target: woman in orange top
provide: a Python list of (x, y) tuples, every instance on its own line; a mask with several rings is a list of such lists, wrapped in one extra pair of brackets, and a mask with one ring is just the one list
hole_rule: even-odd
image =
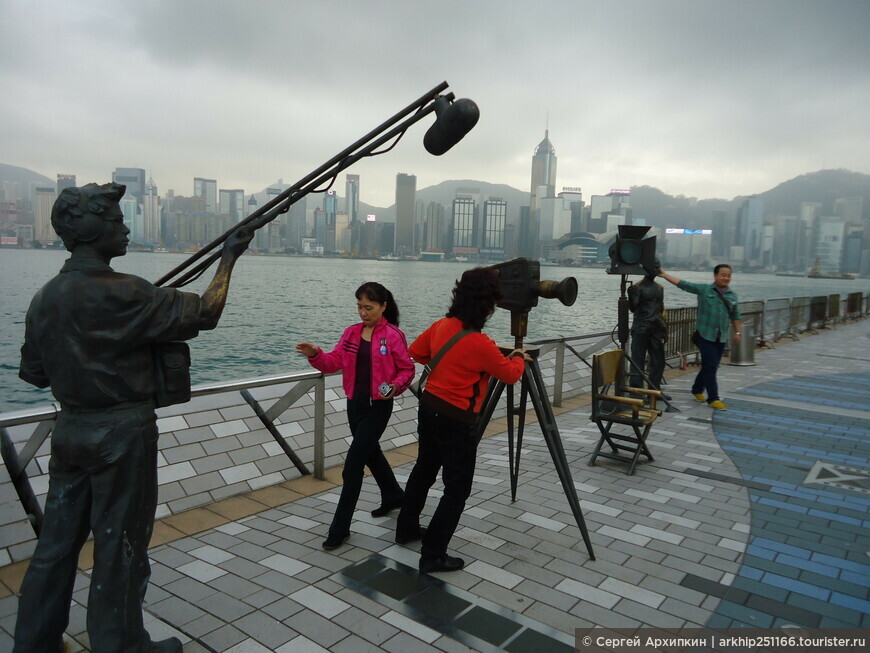
[[(420, 400), (418, 420), (419, 449), (418, 458), (407, 483), (403, 505), (397, 521), (396, 541), (401, 544), (423, 538), (419, 570), (426, 572), (458, 570), (465, 566), (462, 559), (447, 555), (447, 546), (455, 530), (471, 490), (477, 447), (476, 424), (491, 376), (512, 385), (522, 377), (526, 360), (530, 360), (523, 350), (515, 350), (505, 357), (492, 339), (480, 332), (501, 297), (498, 273), (488, 268), (475, 268), (464, 273), (453, 290), (453, 301), (445, 317), (432, 324), (410, 345), (409, 354), (418, 362), (427, 364), (453, 336), (463, 329), (474, 331), (456, 342), (432, 371)], [(444, 493), (427, 529), (420, 528), (419, 519), (429, 491), (443, 467)]]

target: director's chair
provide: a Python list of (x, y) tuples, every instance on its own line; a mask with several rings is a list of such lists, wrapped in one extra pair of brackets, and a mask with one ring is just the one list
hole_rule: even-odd
[[(651, 426), (663, 412), (655, 407), (656, 399), (662, 395), (661, 391), (624, 386), (624, 352), (618, 349), (593, 356), (592, 375), (592, 410), (590, 419), (596, 423), (602, 434), (588, 464), (593, 466), (598, 456), (629, 463), (628, 475), (632, 475), (641, 453), (650, 461), (654, 460), (646, 443)], [(611, 429), (615, 423), (631, 427), (633, 434), (614, 433)], [(645, 407), (644, 399), (624, 396), (624, 393), (648, 396), (650, 407)], [(606, 443), (611, 451), (601, 451)]]

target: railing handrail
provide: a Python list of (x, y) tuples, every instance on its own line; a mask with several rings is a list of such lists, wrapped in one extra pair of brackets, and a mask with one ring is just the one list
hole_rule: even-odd
[[(191, 398), (260, 387), (270, 386), (315, 379), (326, 375), (317, 371), (301, 371), (292, 373), (242, 379), (224, 382), (199, 384), (191, 388)], [(55, 419), (60, 411), (60, 405), (56, 402), (52, 402), (48, 407), (30, 408), (0, 414), (0, 428), (5, 428)]]
[[(200, 384), (192, 387), (191, 398), (213, 394), (315, 379), (325, 375), (317, 371), (306, 371), (236, 380), (224, 382)], [(29, 408), (0, 414), (0, 428), (24, 425), (55, 419), (60, 409), (59, 404), (53, 402), (47, 407)], [(754, 300), (750, 302), (741, 302), (741, 307), (748, 305), (755, 309), (754, 304), (759, 303), (763, 306), (760, 311), (750, 310), (751, 317), (768, 311), (767, 302), (779, 302), (785, 299), (789, 301), (789, 309), (811, 307), (813, 299), (824, 299), (826, 312), (831, 295), (819, 295), (788, 298), (774, 298), (767, 300)], [(556, 345), (572, 341), (603, 337), (612, 333), (613, 329), (606, 331), (538, 339), (529, 341), (528, 345)], [(870, 293), (857, 291), (839, 295), (842, 301), (851, 296), (861, 295), (864, 305), (859, 308), (859, 315), (870, 314)], [(672, 339), (665, 356), (669, 359), (676, 357), (674, 352), (678, 351), (684, 355), (694, 352), (694, 347), (686, 343), (679, 343), (683, 347), (674, 349), (676, 337)], [(786, 330), (807, 326), (805, 319), (803, 323), (788, 324)], [(665, 308), (669, 314), (694, 307)], [(765, 333), (759, 332), (754, 334), (756, 338), (764, 339)], [(785, 310), (784, 306), (773, 310)], [(842, 319), (843, 315), (841, 310), (839, 318)]]

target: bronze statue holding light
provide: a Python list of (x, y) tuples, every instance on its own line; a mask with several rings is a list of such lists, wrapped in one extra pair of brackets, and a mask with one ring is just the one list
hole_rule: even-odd
[(662, 390), (661, 386), (665, 365), (664, 347), (667, 340), (667, 324), (665, 320), (664, 301), (664, 289), (655, 280), (659, 262), (655, 260), (655, 269), (649, 270), (641, 281), (630, 286), (628, 290), (628, 303), (633, 316), (631, 331), (631, 358), (633, 362), (629, 383), (631, 387), (642, 388), (647, 357), (649, 357), (649, 373), (647, 387), (651, 389)]

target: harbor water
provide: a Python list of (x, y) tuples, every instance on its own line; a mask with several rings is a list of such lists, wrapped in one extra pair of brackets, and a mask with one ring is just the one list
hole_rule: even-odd
[[(307, 361), (293, 350), (296, 342), (309, 341), (328, 349), (332, 347), (346, 326), (358, 320), (354, 290), (365, 281), (379, 281), (393, 292), (401, 312), (401, 327), (410, 341), (447, 310), (455, 281), (470, 264), (244, 255), (235, 268), (226, 310), (218, 328), (191, 341), (192, 382), (198, 384), (272, 375), (307, 369)], [(0, 250), (0, 279), (4, 280), (0, 311), (0, 413), (52, 402), (48, 390), (38, 390), (18, 379), (19, 350), (23, 339), (25, 314), (32, 295), (59, 270), (69, 253), (56, 250)], [(615, 329), (621, 277), (608, 275), (600, 268), (573, 268), (542, 266), (541, 279), (577, 278), (579, 289), (576, 304), (567, 308), (555, 300), (543, 300), (530, 314), (528, 340), (611, 330)], [(731, 285), (742, 301), (867, 291), (867, 280), (812, 279), (736, 272)], [(187, 258), (182, 254), (132, 252), (113, 261), (112, 268), (154, 281)], [(499, 309), (487, 325), (486, 332), (500, 344), (513, 345), (508, 312)], [(666, 307), (694, 306), (695, 296), (681, 292), (664, 281)], [(712, 272), (674, 272), (678, 277), (700, 282), (712, 281)], [(215, 269), (210, 269), (186, 290), (202, 293)]]

